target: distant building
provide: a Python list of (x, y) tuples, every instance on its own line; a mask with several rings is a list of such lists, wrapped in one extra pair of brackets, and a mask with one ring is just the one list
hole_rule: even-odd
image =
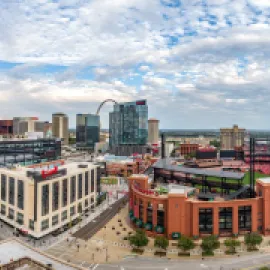
[[(110, 147), (113, 148), (117, 147), (118, 151), (122, 145), (128, 152), (132, 151), (132, 146), (143, 146), (147, 144), (148, 138), (148, 127), (147, 123), (148, 115), (148, 108), (146, 100), (140, 100), (140, 101), (121, 103), (114, 105), (114, 111), (110, 113), (110, 121), (109, 125), (110, 131)], [(123, 153), (124, 149), (121, 154), (128, 155), (128, 154)], [(139, 152), (141, 150), (138, 148)]]
[(77, 114), (76, 121), (76, 147), (79, 148), (85, 148), (90, 150), (94, 150), (95, 146), (95, 144), (99, 142), (100, 140), (100, 119), (99, 115), (87, 114)]
[(3, 135), (8, 137), (13, 135), (13, 120), (0, 120), (0, 135)]
[(236, 148), (242, 147), (244, 144), (244, 138), (246, 130), (243, 128), (239, 128), (238, 125), (234, 125), (233, 128), (221, 128), (220, 131), (220, 135), (221, 149), (224, 150), (233, 150)]
[(185, 143), (183, 143), (181, 144), (176, 148), (176, 152), (183, 156), (187, 155), (192, 154), (194, 153), (194, 155), (199, 148), (199, 144)]
[(69, 120), (67, 115), (63, 113), (56, 113), (52, 115), (52, 131), (53, 137), (58, 138), (60, 138), (63, 142), (64, 144), (68, 144), (69, 139), (68, 122)]
[(51, 138), (52, 136), (52, 123), (46, 122), (44, 122), (44, 137), (47, 138)]
[(13, 135), (16, 136), (24, 136), (26, 132), (35, 132), (35, 124), (38, 120), (38, 117), (14, 117), (13, 120)]
[(155, 119), (149, 119), (148, 122), (148, 143), (151, 144), (158, 144), (159, 140), (159, 120)]

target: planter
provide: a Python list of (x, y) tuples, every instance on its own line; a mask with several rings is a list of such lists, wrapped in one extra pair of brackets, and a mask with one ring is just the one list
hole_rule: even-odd
[(167, 253), (166, 251), (162, 251), (158, 250), (160, 251), (155, 251), (154, 255), (157, 256), (162, 257), (166, 257)]
[(190, 257), (190, 253), (188, 252), (178, 252), (178, 256), (181, 257)]
[(142, 255), (144, 253), (144, 249), (139, 248), (135, 248), (135, 247), (132, 249), (132, 253), (133, 252), (137, 254)]

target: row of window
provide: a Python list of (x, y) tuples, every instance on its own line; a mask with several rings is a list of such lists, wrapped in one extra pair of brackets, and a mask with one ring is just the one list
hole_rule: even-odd
[[(199, 231), (202, 233), (206, 232), (208, 233), (212, 233), (213, 231), (213, 209), (209, 208), (203, 208), (199, 210)], [(221, 231), (232, 232), (233, 216), (231, 207), (227, 207), (225, 208), (219, 208), (219, 230)], [(242, 206), (238, 208), (238, 226), (239, 230), (251, 230), (251, 206)]]
[[(79, 174), (78, 177), (73, 176), (69, 179), (65, 179), (60, 182), (53, 183), (52, 188), (52, 211), (55, 211), (59, 209), (59, 199), (60, 183), (62, 186), (62, 200), (60, 203), (61, 207), (67, 206), (68, 202), (68, 196), (71, 203), (75, 202), (76, 198), (79, 200), (83, 197), (83, 182), (85, 183), (84, 188), (84, 196), (89, 195), (89, 187), (91, 187), (91, 192), (95, 191), (95, 187), (94, 183), (95, 179), (94, 170), (91, 170), (91, 178), (89, 178), (89, 172), (85, 172), (83, 181), (83, 174)], [(49, 214), (49, 184), (47, 184), (42, 186), (42, 216)], [(70, 183), (70, 189), (68, 189), (68, 180)]]
[[(7, 176), (3, 174), (1, 176), (1, 200), (3, 201), (7, 201), (10, 205), (14, 205), (15, 207), (15, 197), (17, 197), (17, 205), (16, 205), (18, 208), (23, 210), (24, 208), (24, 183), (22, 180), (14, 181), (16, 180), (12, 177), (9, 177), (8, 182), (7, 181)], [(17, 183), (17, 194), (15, 194), (15, 186)], [(7, 200), (8, 197), (8, 202)]]
[(1, 204), (1, 210), (0, 208), (1, 215), (6, 216), (7, 216), (8, 219), (13, 220), (15, 219), (16, 222), (21, 225), (24, 225), (24, 215), (21, 213), (17, 212), (17, 214), (15, 217), (15, 213), (14, 209), (10, 208), (8, 208), (3, 204)]

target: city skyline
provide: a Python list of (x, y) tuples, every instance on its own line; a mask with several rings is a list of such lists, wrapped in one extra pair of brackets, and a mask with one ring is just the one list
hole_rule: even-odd
[[(58, 0), (50, 2), (42, 0), (32, 2), (21, 0), (0, 2), (1, 17), (0, 28), (0, 119), (10, 119), (16, 116), (39, 116), (40, 120), (51, 120), (52, 113), (62, 111), (68, 115), (70, 120), (70, 127), (76, 127), (76, 113), (95, 113), (98, 106), (105, 99), (112, 98), (119, 102), (147, 99), (149, 107), (149, 117), (160, 119), (160, 129), (216, 129), (237, 124), (248, 129), (270, 129), (268, 121), (269, 91), (269, 40), (270, 6), (269, 1), (261, 0), (209, 0), (159, 0), (104, 1)], [(100, 113), (102, 127), (109, 128), (109, 113), (112, 109), (112, 104), (105, 104)]]

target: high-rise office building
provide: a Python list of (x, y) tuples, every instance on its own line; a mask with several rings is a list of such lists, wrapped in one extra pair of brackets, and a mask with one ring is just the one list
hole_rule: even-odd
[(68, 117), (66, 114), (62, 113), (56, 113), (52, 115), (52, 133), (53, 137), (62, 139), (62, 140), (64, 144), (68, 144), (69, 137), (68, 124)]
[(35, 132), (35, 122), (38, 121), (38, 117), (14, 117), (13, 120), (13, 135), (16, 136), (24, 136), (26, 132)]
[(159, 120), (155, 119), (149, 119), (148, 122), (148, 143), (153, 145), (154, 144), (158, 144), (159, 140)]
[(110, 131), (110, 146), (125, 145), (146, 145), (148, 138), (148, 128), (147, 124), (148, 116), (148, 108), (146, 100), (140, 100), (140, 101), (121, 103), (114, 105), (114, 111), (110, 113), (110, 121), (109, 125)]
[(245, 129), (241, 128), (238, 127), (238, 125), (234, 125), (233, 128), (221, 128), (220, 131), (220, 135), (221, 149), (226, 150), (232, 150), (236, 148), (242, 147), (244, 143)]
[(89, 149), (94, 150), (95, 145), (100, 139), (100, 119), (99, 115), (87, 114), (77, 114), (76, 119), (76, 147), (79, 148), (85, 148)]

